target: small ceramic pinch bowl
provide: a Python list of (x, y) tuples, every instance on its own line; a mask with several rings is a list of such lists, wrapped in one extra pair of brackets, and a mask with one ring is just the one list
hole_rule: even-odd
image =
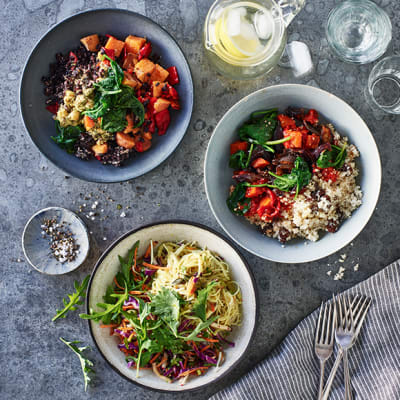
[[(59, 207), (48, 207), (37, 212), (30, 218), (25, 226), (22, 237), (22, 245), (25, 256), (30, 265), (40, 272), (50, 275), (59, 275), (68, 273), (78, 268), (85, 260), (89, 252), (89, 238), (86, 226), (82, 220), (74, 213), (67, 209)], [(43, 230), (42, 227), (44, 220), (52, 219), (56, 218), (58, 222), (64, 222), (67, 228), (72, 234), (79, 246), (76, 258), (72, 261), (61, 263), (52, 255), (50, 248), (50, 237), (42, 234)]]

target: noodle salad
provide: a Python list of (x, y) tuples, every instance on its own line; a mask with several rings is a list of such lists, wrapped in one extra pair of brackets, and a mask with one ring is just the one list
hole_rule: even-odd
[(139, 245), (139, 240), (129, 252), (125, 259), (119, 256), (120, 270), (114, 278), (114, 284), (108, 287), (103, 302), (96, 305), (102, 310), (98, 312), (91, 310), (89, 314), (81, 314), (81, 318), (90, 319), (102, 323), (101, 327), (110, 328), (110, 333), (119, 339), (118, 348), (125, 354), (128, 368), (136, 368), (138, 378), (140, 369), (151, 369), (158, 377), (167, 382), (178, 381), (182, 386), (190, 375), (202, 375), (211, 367), (220, 365), (224, 360), (224, 345), (235, 346), (226, 339), (233, 327), (241, 324), (241, 306), (242, 300), (240, 288), (231, 278), (228, 264), (218, 255), (205, 248), (201, 248), (195, 242), (164, 242), (159, 244), (151, 240), (143, 257), (139, 259), (137, 253)]

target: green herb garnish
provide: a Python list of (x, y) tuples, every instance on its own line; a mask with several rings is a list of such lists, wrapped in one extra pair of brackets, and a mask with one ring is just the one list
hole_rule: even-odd
[(63, 303), (65, 307), (61, 310), (56, 310), (56, 315), (52, 319), (53, 322), (59, 318), (65, 318), (68, 312), (76, 310), (78, 306), (83, 304), (83, 300), (85, 293), (90, 277), (90, 275), (87, 275), (80, 285), (78, 281), (74, 281), (74, 286), (76, 291), (72, 294), (67, 294), (69, 300), (63, 297)]
[(265, 144), (272, 138), (277, 125), (277, 109), (270, 109), (272, 110), (261, 111), (255, 112), (251, 114), (250, 120), (245, 123), (240, 127), (239, 132), (239, 137), (243, 140), (261, 145)]
[(93, 367), (93, 362), (91, 361), (83, 355), (83, 352), (88, 349), (90, 349), (89, 346), (78, 347), (77, 344), (82, 343), (79, 341), (68, 341), (60, 337), (59, 339), (71, 349), (78, 357), (80, 361), (83, 375), (84, 379), (84, 385), (85, 391), (87, 390), (87, 386), (91, 381), (90, 373), (94, 373), (94, 370), (90, 367)]
[(193, 306), (193, 310), (196, 316), (197, 316), (203, 320), (201, 321), (206, 321), (206, 311), (207, 301), (208, 295), (212, 289), (216, 284), (215, 280), (214, 282), (209, 283), (206, 288), (202, 289), (197, 292), (197, 298)]

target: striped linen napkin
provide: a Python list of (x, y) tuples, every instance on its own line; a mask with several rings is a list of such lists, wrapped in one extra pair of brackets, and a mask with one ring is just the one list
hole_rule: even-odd
[[(350, 289), (345, 293), (367, 295), (373, 299), (367, 316), (357, 341), (349, 353), (350, 370), (354, 392), (354, 399), (371, 400), (400, 400), (400, 259), (373, 276)], [(244, 399), (259, 400), (308, 400), (317, 398), (320, 369), (313, 347), (315, 326), (319, 310), (316, 310), (299, 324), (271, 354), (251, 371), (234, 384), (211, 397), (212, 400), (240, 400)], [(330, 400), (344, 400), (344, 384), (342, 364), (338, 371), (331, 389)], [(336, 356), (336, 351), (328, 362), (325, 374), (325, 382)]]

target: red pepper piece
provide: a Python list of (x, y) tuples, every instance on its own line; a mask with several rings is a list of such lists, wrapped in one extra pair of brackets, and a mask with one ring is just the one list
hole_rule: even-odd
[(266, 167), (266, 166), (270, 164), (268, 161), (263, 158), (260, 157), (256, 159), (251, 164), (253, 168), (258, 169), (256, 168), (261, 168), (261, 169)]
[(180, 108), (180, 104), (179, 101), (175, 100), (172, 100), (170, 103), (171, 108), (176, 110), (180, 110), (181, 106)]
[(263, 187), (248, 187), (246, 190), (245, 198), (252, 198), (257, 197), (263, 194), (265, 191)]
[(312, 124), (313, 125), (317, 124), (319, 120), (318, 112), (316, 110), (312, 109), (311, 108), (305, 117), (304, 116), (304, 121), (306, 121)]
[(258, 215), (264, 220), (270, 220), (279, 215), (281, 205), (279, 199), (271, 189), (265, 187), (266, 196), (262, 198), (259, 204), (257, 211)]
[(70, 50), (69, 56), (71, 60), (72, 58), (71, 66), (71, 70), (74, 70), (77, 64), (78, 60), (78, 59), (75, 53), (71, 51)]
[(169, 71), (168, 82), (171, 85), (179, 84), (179, 80), (180, 82), (178, 72), (176, 66), (172, 66), (168, 68), (167, 69), (168, 73)]
[(282, 129), (296, 129), (296, 125), (295, 121), (291, 118), (283, 114), (279, 114), (277, 117), (281, 125)]
[(248, 145), (249, 144), (245, 141), (236, 141), (230, 145), (230, 153), (231, 155), (241, 150), (243, 151), (247, 151)]
[(152, 47), (150, 42), (146, 42), (142, 48), (139, 51), (138, 61), (139, 61), (144, 58), (148, 58), (150, 55), (152, 51)]
[(59, 105), (56, 101), (56, 103), (46, 106), (46, 109), (53, 114), (57, 114), (57, 112), (59, 108)]
[(155, 122), (158, 129), (158, 135), (160, 136), (165, 134), (167, 130), (170, 123), (170, 114), (168, 109), (166, 109), (156, 114), (155, 115)]
[(113, 60), (115, 60), (115, 50), (113, 49), (108, 49), (104, 47), (103, 48), (103, 49), (106, 55)]

